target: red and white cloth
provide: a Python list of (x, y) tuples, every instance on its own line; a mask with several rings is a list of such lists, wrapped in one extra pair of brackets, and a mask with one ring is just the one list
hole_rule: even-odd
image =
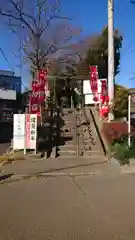
[(98, 71), (97, 66), (91, 66), (89, 67), (90, 71), (90, 85), (92, 92), (93, 96), (93, 100), (96, 102), (97, 102), (99, 97), (98, 96)]
[(32, 83), (32, 92), (29, 102), (29, 112), (31, 113), (40, 115), (40, 105), (43, 104), (47, 97), (48, 85), (47, 75), (47, 71), (45, 70), (39, 70), (39, 72), (38, 70), (36, 74), (36, 78)]

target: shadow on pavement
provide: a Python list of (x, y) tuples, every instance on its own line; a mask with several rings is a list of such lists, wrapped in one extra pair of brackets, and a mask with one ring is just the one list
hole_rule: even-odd
[(1, 176), (0, 177), (0, 182), (4, 180), (6, 180), (12, 177), (14, 174), (6, 174)]

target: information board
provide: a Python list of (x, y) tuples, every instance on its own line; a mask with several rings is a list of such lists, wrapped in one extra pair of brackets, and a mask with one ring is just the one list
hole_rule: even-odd
[(36, 145), (37, 131), (37, 114), (26, 114), (26, 138), (25, 145), (26, 149), (36, 149)]
[(25, 132), (25, 115), (23, 114), (14, 114), (13, 119), (13, 149), (15, 150), (24, 149)]

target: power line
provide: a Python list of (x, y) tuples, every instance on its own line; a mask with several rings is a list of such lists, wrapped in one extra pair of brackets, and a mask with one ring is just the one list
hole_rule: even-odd
[[(1, 47), (0, 46), (0, 50), (4, 58), (8, 64), (9, 68), (13, 71), (11, 72), (14, 72), (14, 70), (10, 63), (5, 55), (5, 54)], [(21, 79), (21, 83), (26, 89), (26, 86)]]
[(0, 46), (0, 50), (2, 54), (8, 65), (10, 69), (14, 72), (14, 70), (12, 66), (8, 60), (2, 48)]

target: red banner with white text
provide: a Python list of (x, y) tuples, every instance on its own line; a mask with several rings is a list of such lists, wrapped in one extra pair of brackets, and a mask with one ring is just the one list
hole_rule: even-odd
[(101, 95), (100, 99), (101, 97), (101, 102), (102, 104), (107, 103), (109, 102), (108, 91), (107, 83), (107, 79), (102, 79), (101, 84)]
[(32, 83), (32, 93), (30, 98), (29, 107), (30, 105), (29, 109), (30, 113), (36, 114), (40, 115), (40, 108), (41, 104), (43, 104), (46, 99), (46, 85), (47, 87), (47, 91), (48, 89), (47, 72), (46, 70), (41, 70), (37, 71), (35, 79)]
[(98, 100), (98, 70), (97, 66), (91, 66), (89, 67), (90, 73), (90, 86), (92, 91), (93, 97), (93, 99), (96, 103)]
[(40, 115), (40, 111), (39, 98), (39, 90), (38, 83), (37, 81), (33, 81), (32, 84), (32, 91), (29, 102), (29, 112), (31, 113)]
[(107, 83), (107, 79), (102, 79), (101, 84), (101, 94), (100, 98), (101, 104), (100, 112), (100, 116), (103, 117), (107, 118), (108, 117), (109, 109), (108, 103), (109, 101), (108, 90)]

